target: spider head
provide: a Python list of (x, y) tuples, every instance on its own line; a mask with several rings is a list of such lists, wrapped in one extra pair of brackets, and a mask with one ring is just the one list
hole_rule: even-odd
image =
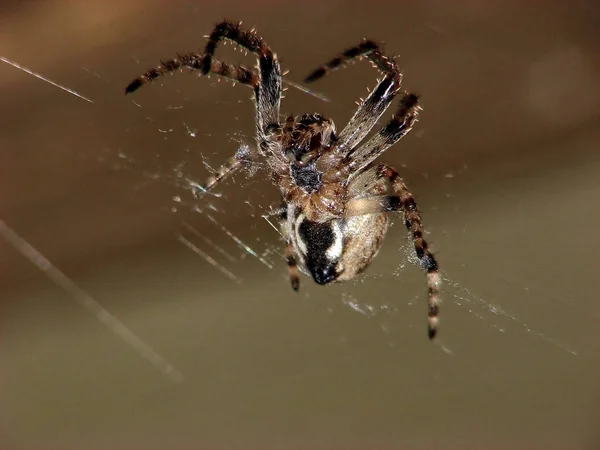
[(343, 234), (339, 222), (335, 220), (322, 223), (306, 220), (302, 215), (298, 217), (295, 228), (297, 248), (304, 262), (306, 268), (312, 276), (315, 282), (322, 285), (327, 284), (337, 279), (341, 273), (338, 263), (343, 251)]
[(321, 186), (321, 179), (322, 173), (316, 168), (316, 161), (336, 141), (335, 130), (335, 126), (332, 121), (318, 114), (306, 114), (295, 120), (289, 136), (288, 144), (285, 150), (286, 155), (290, 161), (290, 170), (296, 184), (305, 190), (310, 193), (317, 191)]

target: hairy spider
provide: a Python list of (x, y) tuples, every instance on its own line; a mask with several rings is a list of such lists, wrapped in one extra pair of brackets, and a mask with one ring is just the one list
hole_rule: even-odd
[[(150, 70), (127, 86), (126, 93), (131, 93), (146, 83), (168, 73), (185, 68), (197, 70), (204, 75), (215, 74), (254, 88), (256, 112), (257, 153), (266, 159), (273, 181), (281, 191), (283, 204), (279, 212), (282, 234), (286, 240), (286, 257), (293, 290), (299, 289), (298, 266), (311, 275), (316, 283), (321, 284), (352, 279), (366, 268), (380, 249), (388, 226), (387, 212), (401, 211), (406, 227), (412, 235), (417, 256), (423, 269), (427, 272), (428, 296), (428, 335), (431, 340), (436, 334), (441, 279), (437, 263), (424, 238), (421, 220), (415, 201), (396, 170), (385, 164), (374, 164), (374, 160), (408, 133), (416, 121), (419, 110), (417, 95), (404, 93), (395, 115), (379, 132), (365, 142), (361, 143), (398, 94), (402, 76), (394, 60), (386, 56), (378, 44), (366, 39), (312, 72), (304, 81), (311, 82), (357, 58), (366, 57), (384, 75), (375, 88), (359, 107), (344, 129), (337, 134), (333, 121), (318, 114), (307, 114), (280, 119), (280, 103), (282, 96), (282, 75), (277, 57), (263, 39), (253, 31), (244, 30), (239, 23), (224, 21), (216, 26), (208, 38), (203, 54), (182, 54)], [(258, 71), (220, 61), (213, 57), (218, 43), (225, 38), (258, 56)], [(245, 159), (235, 155), (208, 179), (204, 189), (209, 190), (243, 166)]]

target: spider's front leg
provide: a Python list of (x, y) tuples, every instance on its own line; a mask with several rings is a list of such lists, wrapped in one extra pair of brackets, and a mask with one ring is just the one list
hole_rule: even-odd
[(350, 176), (361, 173), (361, 170), (371, 163), (390, 147), (395, 144), (410, 131), (417, 120), (420, 109), (418, 102), (418, 96), (411, 93), (404, 94), (394, 115), (384, 128), (362, 145), (357, 148), (350, 151), (345, 158), (345, 162), (350, 169)]
[(347, 204), (345, 213), (348, 217), (352, 216), (385, 212), (402, 211), (406, 228), (410, 231), (413, 239), (415, 250), (421, 266), (427, 273), (428, 295), (428, 330), (429, 338), (433, 339), (436, 335), (440, 300), (441, 277), (436, 259), (430, 251), (427, 243), (423, 236), (423, 225), (413, 196), (409, 191), (396, 170), (382, 163), (375, 169), (378, 178), (387, 180), (395, 195), (384, 195), (352, 199)]
[(354, 60), (364, 57), (368, 58), (377, 69), (383, 73), (384, 77), (366, 99), (361, 102), (358, 109), (338, 136), (338, 147), (349, 151), (355, 147), (359, 142), (363, 140), (389, 106), (400, 89), (402, 76), (394, 60), (384, 54), (379, 44), (365, 38), (361, 44), (347, 49), (341, 54), (318, 68), (305, 78), (305, 83), (310, 83), (321, 78), (331, 71), (339, 68)]
[(255, 88), (258, 127), (259, 135), (263, 134), (266, 127), (271, 124), (279, 123), (279, 114), (282, 91), (282, 79), (280, 66), (277, 57), (263, 39), (253, 31), (248, 31), (241, 28), (241, 24), (228, 21), (224, 21), (216, 25), (207, 42), (201, 67), (201, 71), (206, 75), (210, 70), (212, 61), (218, 42), (224, 39), (230, 40), (258, 56), (259, 62), (259, 73), (260, 79), (259, 84)]
[[(175, 58), (166, 61), (162, 61), (161, 65), (149, 70), (131, 82), (125, 89), (125, 93), (129, 94), (137, 90), (144, 85), (168, 74), (171, 74), (177, 71), (181, 71), (185, 68), (192, 70), (200, 70), (205, 60), (205, 57), (196, 53), (189, 53), (187, 54), (180, 54)], [(229, 64), (212, 58), (208, 72), (241, 84), (257, 88), (259, 83), (259, 78), (257, 73), (240, 65)]]

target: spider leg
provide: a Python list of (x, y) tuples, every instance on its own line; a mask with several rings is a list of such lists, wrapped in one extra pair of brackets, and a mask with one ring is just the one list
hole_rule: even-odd
[(284, 255), (288, 266), (288, 276), (293, 290), (297, 292), (299, 289), (299, 273), (293, 245), (289, 234), (289, 230), (286, 226), (287, 214), (287, 204), (283, 202), (277, 207), (271, 207), (268, 216), (276, 216), (279, 221), (281, 229), (280, 231), (286, 243), (285, 251)]
[(215, 173), (208, 177), (204, 185), (199, 187), (200, 191), (206, 192), (210, 191), (216, 186), (239, 170), (243, 164), (237, 157), (233, 156), (226, 161)]
[[(194, 70), (201, 70), (205, 57), (196, 53), (190, 53), (179, 55), (173, 59), (161, 62), (161, 65), (148, 71), (130, 83), (125, 90), (126, 94), (132, 93), (145, 84), (170, 73), (187, 68)], [(214, 59), (210, 63), (209, 72), (236, 82), (256, 88), (259, 83), (259, 78), (257, 73), (240, 65), (233, 65)]]
[(201, 69), (204, 74), (209, 73), (212, 66), (212, 59), (219, 41), (226, 39), (232, 41), (258, 56), (260, 82), (255, 87), (258, 133), (262, 140), (266, 126), (279, 123), (279, 114), (282, 91), (282, 79), (280, 66), (276, 56), (262, 38), (253, 31), (243, 30), (239, 23), (224, 21), (216, 25), (206, 44), (204, 58), (201, 65)]
[(397, 171), (387, 165), (381, 164), (376, 169), (378, 177), (386, 179), (395, 195), (384, 195), (353, 199), (348, 202), (345, 213), (346, 217), (368, 214), (397, 211), (403, 211), (405, 225), (412, 235), (415, 250), (421, 266), (427, 273), (428, 295), (428, 330), (429, 338), (432, 339), (436, 336), (439, 310), (441, 278), (437, 261), (429, 249), (428, 245), (423, 236), (423, 227), (416, 203), (413, 196), (402, 181)]
[(418, 119), (418, 115), (420, 108), (418, 105), (418, 97), (414, 94), (406, 93), (401, 100), (398, 109), (392, 118), (385, 126), (385, 127), (365, 143), (359, 147), (349, 152), (346, 157), (346, 163), (350, 169), (350, 175), (358, 173), (365, 167), (372, 162), (391, 146), (396, 143), (409, 132), (414, 124)]
[(216, 186), (231, 176), (239, 170), (252, 162), (252, 157), (250, 147), (243, 143), (236, 152), (234, 156), (231, 157), (211, 175), (207, 179), (204, 185), (194, 185), (202, 194), (210, 191)]
[(299, 279), (297, 263), (294, 252), (293, 246), (291, 242), (286, 243), (285, 256), (287, 262), (289, 278), (291, 283), (292, 288), (295, 292), (299, 290)]
[(365, 138), (368, 133), (375, 125), (381, 116), (390, 105), (393, 99), (399, 90), (402, 76), (394, 60), (386, 56), (377, 43), (366, 39), (360, 44), (346, 50), (339, 56), (332, 59), (306, 77), (305, 82), (309, 83), (320, 79), (330, 71), (337, 69), (358, 58), (367, 57), (377, 69), (383, 73), (384, 77), (366, 99), (360, 103), (359, 107), (344, 129), (339, 134), (338, 147), (349, 151)]

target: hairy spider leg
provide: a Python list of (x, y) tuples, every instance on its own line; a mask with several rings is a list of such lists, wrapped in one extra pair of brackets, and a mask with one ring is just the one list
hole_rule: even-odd
[[(161, 62), (161, 65), (148, 71), (137, 78), (128, 85), (125, 90), (126, 94), (132, 93), (145, 84), (170, 73), (187, 68), (194, 70), (201, 70), (205, 57), (196, 53), (189, 53), (187, 54), (179, 54), (173, 59)], [(257, 73), (240, 65), (233, 65), (214, 59), (210, 61), (209, 72), (236, 82), (256, 88), (259, 82), (259, 78)]]
[[(205, 48), (205, 55), (194, 53), (179, 55), (171, 60), (162, 62), (160, 66), (150, 70), (129, 84), (126, 89), (126, 94), (133, 92), (145, 84), (167, 74), (185, 67), (195, 70), (199, 70), (203, 75), (215, 74), (254, 88), (256, 99), (258, 134), (261, 143), (266, 142), (264, 135), (266, 126), (270, 124), (278, 124), (279, 107), (281, 96), (281, 87), (282, 81), (280, 67), (276, 57), (266, 43), (254, 33), (242, 30), (239, 25), (226, 21), (217, 25), (211, 34)], [(217, 43), (222, 39), (228, 39), (233, 41), (258, 55), (260, 75), (255, 72), (240, 65), (228, 64), (213, 58)], [(209, 190), (234, 173), (242, 166), (243, 161), (236, 155), (231, 158), (210, 177), (202, 189)], [(267, 145), (260, 145), (263, 152)]]
[(295, 255), (293, 245), (291, 242), (287, 242), (285, 250), (285, 257), (287, 262), (288, 268), (288, 273), (292, 288), (295, 292), (299, 290), (299, 276), (296, 258)]
[[(288, 267), (288, 276), (293, 290), (297, 292), (300, 286), (299, 273), (297, 262), (293, 245), (289, 237), (284, 235), (286, 239), (286, 244), (284, 256)], [(284, 203), (275, 208), (271, 208), (270, 216), (277, 216), (278, 220), (281, 224), (287, 220), (287, 205)]]
[(218, 170), (208, 177), (204, 185), (199, 188), (203, 191), (210, 191), (216, 186), (226, 179), (230, 177), (242, 167), (250, 161), (245, 158), (241, 158), (237, 153), (228, 159), (225, 163), (220, 166)]
[(270, 125), (279, 123), (279, 115), (282, 92), (282, 79), (280, 66), (276, 56), (262, 38), (253, 31), (242, 30), (240, 23), (235, 23), (228, 21), (224, 21), (216, 25), (206, 44), (204, 58), (201, 68), (202, 72), (206, 74), (210, 71), (212, 59), (218, 43), (223, 39), (230, 40), (258, 56), (260, 81), (255, 88), (258, 133), (260, 140), (264, 141), (265, 128)]
[[(151, 82), (167, 74), (186, 68), (193, 70), (200, 70), (205, 57), (196, 53), (189, 53), (187, 54), (178, 54), (177, 57), (171, 60), (161, 62), (161, 65), (148, 71), (130, 83), (126, 88), (126, 94), (132, 93), (148, 82)], [(259, 77), (257, 73), (240, 65), (234, 65), (226, 63), (216, 59), (213, 59), (210, 64), (210, 73), (256, 88), (259, 82)], [(246, 162), (246, 158), (242, 157), (239, 152), (230, 158), (212, 175), (207, 180), (204, 186), (199, 186), (200, 191), (209, 191), (221, 182), (235, 173)]]
[(344, 159), (350, 170), (350, 176), (357, 174), (371, 163), (390, 147), (396, 143), (411, 130), (414, 124), (418, 119), (418, 115), (420, 108), (418, 105), (418, 96), (411, 93), (405, 93), (400, 102), (397, 111), (389, 122), (375, 135), (365, 143), (349, 152)]
[(340, 133), (338, 137), (338, 148), (350, 151), (360, 142), (364, 139), (390, 105), (400, 88), (402, 76), (394, 60), (385, 55), (378, 44), (366, 39), (358, 45), (347, 49), (341, 54), (318, 68), (305, 78), (305, 83), (311, 83), (325, 76), (328, 72), (344, 66), (349, 62), (358, 58), (365, 57), (371, 61), (375, 67), (383, 73), (384, 77), (366, 99), (360, 103), (359, 107), (344, 129)]
[(440, 297), (441, 276), (439, 272), (438, 264), (423, 236), (423, 225), (413, 196), (409, 191), (396, 170), (386, 164), (382, 164), (370, 170), (375, 170), (378, 178), (383, 178), (387, 180), (395, 195), (386, 195), (352, 199), (346, 205), (345, 217), (368, 214), (399, 211), (403, 212), (405, 225), (411, 234), (418, 259), (423, 270), (427, 271), (428, 297), (428, 334), (430, 339), (434, 338), (437, 331)]

